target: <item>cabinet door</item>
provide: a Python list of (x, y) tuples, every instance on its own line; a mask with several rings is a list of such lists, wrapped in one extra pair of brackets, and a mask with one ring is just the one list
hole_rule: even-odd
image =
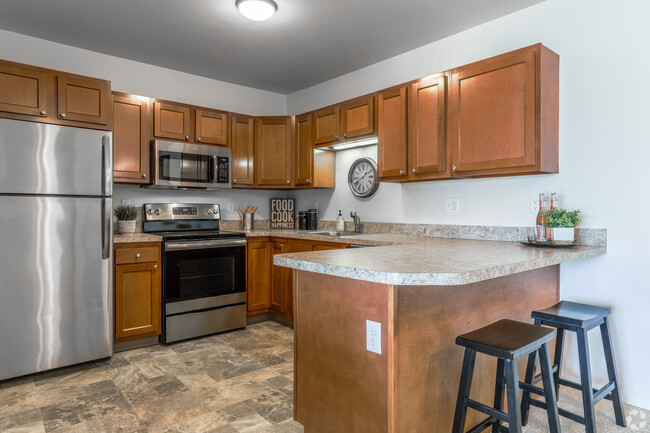
[(146, 99), (114, 94), (113, 99), (113, 137), (114, 159), (114, 183), (139, 183), (144, 184), (149, 183), (149, 171), (150, 111), (150, 101)]
[(254, 182), (254, 123), (252, 117), (243, 115), (231, 114), (231, 140), (232, 156), (231, 171), (233, 184), (253, 186)]
[(58, 118), (64, 120), (76, 121), (104, 125), (108, 125), (110, 117), (110, 102), (111, 98), (110, 87), (110, 82), (92, 78), (71, 76), (67, 75), (57, 75), (57, 90)]
[(195, 142), (206, 144), (211, 144), (223, 146), (228, 146), (228, 113), (219, 111), (205, 110), (195, 109)]
[[(285, 308), (284, 317), (290, 320), (293, 320), (293, 316), (294, 294), (293, 290), (294, 280), (294, 270), (290, 268), (285, 268)], [(297, 253), (314, 251), (314, 244), (310, 242), (301, 242), (291, 241), (287, 243), (287, 253)]]
[(43, 117), (47, 116), (47, 72), (35, 68), (23, 67), (7, 62), (0, 62), (0, 111)]
[(255, 148), (255, 168), (256, 184), (279, 187), (292, 187), (293, 150), (292, 141), (292, 119), (288, 117), (265, 117), (256, 119), (255, 128), (256, 133)]
[(249, 315), (267, 312), (270, 307), (271, 264), (271, 244), (265, 240), (258, 242), (247, 242), (247, 311)]
[(473, 172), (499, 174), (500, 169), (535, 165), (536, 103), (535, 68), (535, 54), (533, 49), (522, 49), (475, 63), (453, 70), (450, 94), (450, 145), (452, 173)]
[(288, 252), (287, 245), (283, 242), (272, 242), (271, 267), (272, 267), (271, 286), (271, 301), (270, 303), (271, 309), (283, 315), (286, 311), (287, 279), (287, 268), (278, 266), (272, 264), (273, 257), (277, 254), (283, 254)]
[(446, 173), (448, 169), (447, 159), (446, 126), (446, 86), (447, 78), (444, 74), (424, 79), (411, 85), (409, 98), (410, 102), (408, 115), (409, 123), (409, 160), (412, 174), (416, 176), (442, 174)]
[(332, 144), (341, 140), (340, 127), (340, 105), (335, 105), (323, 108), (314, 112), (314, 121), (313, 142), (315, 146)]
[(341, 127), (343, 134), (343, 139), (348, 140), (358, 138), (369, 135), (374, 135), (376, 131), (375, 126), (375, 95), (369, 95), (346, 101), (341, 104)]
[(160, 286), (160, 268), (158, 263), (143, 263), (145, 264), (119, 265), (115, 267), (115, 336), (116, 340), (155, 335), (161, 334), (161, 316), (162, 310)]
[(184, 106), (176, 105), (164, 102), (156, 101), (154, 104), (154, 136), (157, 137), (183, 141), (189, 141), (190, 137), (190, 108)]
[(296, 116), (295, 121), (295, 186), (311, 186), (313, 177), (314, 151), (312, 141), (312, 129), (313, 116), (311, 113)]
[(378, 97), (378, 124), (378, 175), (380, 179), (389, 178), (407, 178), (407, 86), (402, 86), (382, 91)]

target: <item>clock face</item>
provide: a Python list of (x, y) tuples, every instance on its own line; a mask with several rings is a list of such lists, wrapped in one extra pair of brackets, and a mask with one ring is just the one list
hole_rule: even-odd
[(349, 185), (354, 195), (361, 197), (370, 197), (375, 193), (378, 187), (377, 171), (377, 167), (374, 161), (369, 158), (360, 158), (353, 163), (350, 169), (348, 177)]

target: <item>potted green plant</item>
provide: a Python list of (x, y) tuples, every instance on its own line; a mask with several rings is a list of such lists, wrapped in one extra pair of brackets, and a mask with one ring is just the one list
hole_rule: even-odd
[(134, 206), (128, 205), (120, 205), (115, 208), (113, 212), (118, 220), (118, 224), (119, 232), (123, 234), (128, 233), (133, 233), (135, 230), (135, 226), (137, 215), (137, 210)]
[(550, 239), (554, 241), (569, 241), (573, 242), (575, 239), (575, 228), (581, 221), (579, 208), (571, 211), (564, 209), (558, 208), (547, 211), (546, 218), (546, 226), (551, 229), (551, 234)]

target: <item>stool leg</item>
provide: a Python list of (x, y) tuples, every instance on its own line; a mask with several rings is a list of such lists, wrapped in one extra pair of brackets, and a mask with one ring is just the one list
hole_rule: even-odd
[(560, 385), (559, 380), (561, 376), (563, 353), (564, 340), (565, 330), (561, 328), (557, 328), (557, 333), (555, 350), (554, 355), (554, 365), (557, 365), (557, 370), (553, 374), (554, 381), (556, 394), (557, 399), (559, 399), (559, 387)]
[(558, 410), (554, 384), (553, 380), (548, 343), (544, 343), (539, 350), (540, 362), (546, 407), (550, 433), (560, 433), (560, 428)]
[[(494, 408), (502, 412), (503, 406), (503, 401), (504, 379), (504, 360), (498, 357), (497, 364), (497, 368), (495, 388)], [(492, 433), (499, 433), (501, 430), (501, 421), (497, 420), (493, 425), (492, 429)]]
[(620, 385), (613, 351), (611, 335), (608, 318), (605, 317), (604, 322), (600, 325), (601, 333), (606, 361), (609, 381), (614, 381), (615, 387), (612, 393), (616, 424), (625, 428), (626, 424), (623, 405), (621, 396)]
[(508, 431), (511, 433), (522, 433), (522, 428), (519, 395), (520, 390), (517, 364), (517, 360), (505, 360), (506, 383), (507, 391), (508, 415)]
[(467, 410), (466, 402), (469, 397), (476, 354), (474, 350), (467, 348), (465, 350), (463, 364), (461, 374), (458, 394), (453, 426), (452, 433), (463, 433), (464, 431), (465, 421)]
[[(528, 417), (530, 409), (530, 401), (531, 397), (530, 392), (524, 390), (522, 394), (521, 411), (522, 422), (522, 426), (526, 425), (528, 421)], [(532, 384), (533, 379), (536, 367), (537, 355), (537, 351), (534, 351), (529, 355), (526, 372), (525, 379), (525, 383)]]
[(586, 433), (596, 433), (596, 428), (593, 395), (593, 391), (590, 364), (588, 338), (587, 331), (581, 328), (577, 330), (577, 336), (579, 360), (582, 392)]

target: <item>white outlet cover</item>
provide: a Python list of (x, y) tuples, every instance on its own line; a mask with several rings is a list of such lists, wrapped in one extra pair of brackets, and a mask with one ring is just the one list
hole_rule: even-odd
[(382, 353), (381, 348), (381, 323), (372, 321), (370, 320), (366, 320), (367, 347), (366, 347), (368, 351), (380, 354)]
[(446, 201), (446, 212), (449, 213), (453, 213), (458, 214), (459, 212), (459, 199), (457, 198), (447, 198)]
[(529, 209), (529, 213), (532, 214), (537, 214), (539, 210), (539, 197), (537, 196), (530, 196)]

